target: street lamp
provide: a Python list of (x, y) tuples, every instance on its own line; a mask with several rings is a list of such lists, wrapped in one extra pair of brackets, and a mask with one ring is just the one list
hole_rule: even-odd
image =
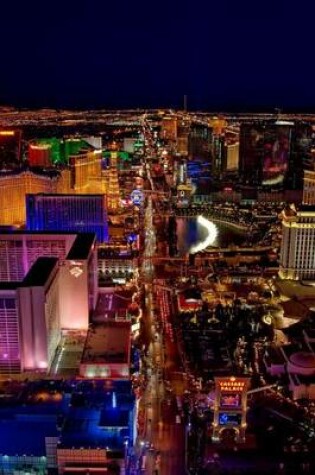
[(128, 438), (125, 438), (124, 443), (124, 459), (125, 469), (126, 475), (128, 472), (128, 448), (129, 442)]

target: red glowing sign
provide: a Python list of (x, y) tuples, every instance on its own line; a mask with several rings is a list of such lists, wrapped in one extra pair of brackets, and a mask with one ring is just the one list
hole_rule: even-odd
[(245, 385), (246, 385), (245, 381), (240, 380), (233, 378), (228, 379), (230, 380), (223, 380), (219, 381), (219, 386), (221, 391), (228, 392), (241, 392), (245, 389)]

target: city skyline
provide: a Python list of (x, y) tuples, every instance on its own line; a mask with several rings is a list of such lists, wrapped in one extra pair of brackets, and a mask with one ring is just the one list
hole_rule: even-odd
[(315, 114), (214, 114), (169, 110), (93, 111), (1, 109), (0, 116), (0, 388), (1, 395), (0, 466), (4, 475), (57, 473), (105, 471), (111, 475), (213, 475), (214, 469), (225, 475), (249, 474), (313, 473), (315, 465), (315, 320), (314, 316), (315, 236)]
[(302, 0), (296, 6), (282, 0), (220, 0), (100, 1), (12, 0), (1, 7), (0, 108), (0, 463), (1, 475), (38, 475), (105, 474), (112, 475), (290, 475), (315, 473), (315, 90), (313, 82), (313, 20), (315, 9)]

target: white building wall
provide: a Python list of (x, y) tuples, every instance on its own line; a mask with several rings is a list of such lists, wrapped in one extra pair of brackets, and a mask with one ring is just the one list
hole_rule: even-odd
[(24, 287), (19, 289), (20, 305), (20, 321), (21, 329), (24, 370), (34, 370), (39, 369), (44, 370), (48, 368), (48, 357), (47, 346), (48, 346), (45, 315), (45, 295), (43, 287)]
[(47, 337), (47, 348), (48, 368), (50, 368), (54, 358), (56, 350), (61, 338), (60, 312), (59, 309), (60, 305), (59, 298), (59, 290), (60, 292), (59, 280), (60, 272), (56, 277), (49, 288), (46, 294), (45, 303), (45, 318)]
[(89, 306), (88, 283), (88, 276), (87, 261), (85, 260), (76, 261), (70, 260), (66, 260), (61, 268), (60, 293), (60, 317), (62, 329), (87, 330), (89, 323)]
[(290, 222), (283, 222), (282, 227), (282, 239), (280, 255), (280, 268), (279, 273), (280, 277), (290, 279), (311, 279), (315, 278), (315, 221), (308, 223), (295, 221), (293, 220)]
[(19, 316), (19, 308), (16, 290), (12, 289), (8, 290), (0, 289), (0, 327), (1, 331), (0, 346), (0, 373), (6, 374), (9, 373), (19, 373), (22, 365), (21, 358), (20, 339)]

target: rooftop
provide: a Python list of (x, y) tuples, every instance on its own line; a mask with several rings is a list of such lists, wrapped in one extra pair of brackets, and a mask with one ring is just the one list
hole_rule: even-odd
[(82, 363), (129, 363), (130, 337), (131, 328), (129, 322), (116, 322), (110, 321), (105, 323), (95, 324), (89, 330), (82, 358)]
[[(134, 406), (134, 397), (130, 381), (60, 381), (39, 380), (26, 383), (14, 383), (19, 385), (15, 390), (9, 404), (0, 399), (0, 454), (11, 456), (20, 455), (46, 456), (45, 437), (60, 437), (60, 443), (57, 447), (102, 447), (107, 446), (111, 449), (122, 449), (125, 436), (130, 437), (132, 433), (129, 415)], [(120, 428), (120, 435), (113, 436), (112, 427)], [(4, 392), (9, 395), (10, 387)]]
[(51, 274), (55, 268), (59, 260), (58, 258), (52, 257), (39, 257), (32, 266), (29, 271), (20, 285), (22, 287), (41, 286), (45, 285)]
[(91, 251), (91, 248), (95, 245), (96, 237), (95, 233), (79, 233), (76, 238), (67, 256), (67, 259), (77, 260), (83, 259), (87, 259)]
[(315, 372), (315, 355), (310, 352), (304, 351), (294, 352), (290, 357), (290, 362), (296, 366), (298, 366), (304, 368), (313, 368)]
[(45, 442), (45, 437), (58, 437), (59, 433), (56, 424), (56, 417), (52, 417), (50, 420), (43, 418), (36, 420), (26, 417), (24, 419), (16, 418), (13, 415), (12, 418), (2, 419), (1, 417), (0, 430), (0, 453), (6, 455), (23, 455), (44, 456), (46, 455)]
[(94, 313), (93, 320), (96, 322), (103, 322), (109, 319), (115, 319), (116, 315), (123, 317), (125, 317), (126, 313), (128, 307), (132, 301), (133, 290), (116, 290), (112, 292), (100, 293), (99, 296), (96, 309)]
[(314, 298), (314, 290), (315, 290), (314, 286), (301, 282), (293, 280), (287, 280), (275, 279), (275, 285), (279, 293), (287, 298), (296, 298), (300, 301), (303, 299), (309, 299)]
[(59, 197), (71, 199), (75, 198), (82, 199), (87, 199), (91, 197), (96, 198), (94, 197), (99, 197), (103, 198), (105, 194), (100, 193), (90, 194), (82, 194), (84, 193), (79, 194), (75, 194), (57, 193), (30, 193), (29, 195), (38, 197), (59, 198)]

